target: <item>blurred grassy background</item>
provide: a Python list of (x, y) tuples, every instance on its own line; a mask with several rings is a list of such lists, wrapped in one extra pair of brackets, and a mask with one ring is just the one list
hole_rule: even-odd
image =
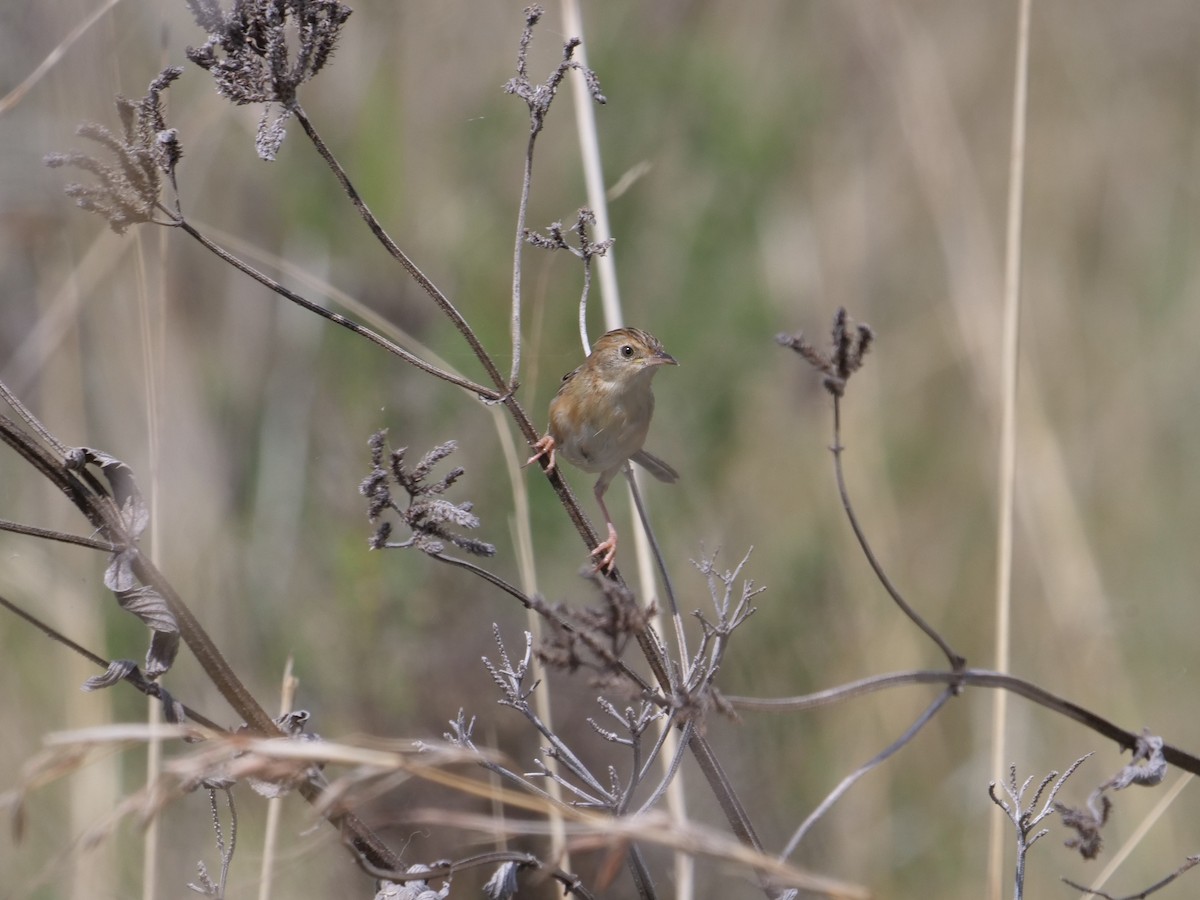
[[(706, 606), (704, 586), (687, 561), (718, 548), (729, 566), (754, 545), (750, 575), (769, 589), (734, 642), (720, 682), (730, 694), (794, 695), (889, 669), (942, 664), (874, 583), (841, 515), (830, 465), (830, 407), (813, 374), (771, 339), (780, 330), (824, 335), (837, 305), (874, 327), (878, 340), (844, 407), (847, 477), (862, 520), (895, 583), (974, 665), (991, 666), (997, 456), (1000, 276), (1016, 15), (1012, 3), (608, 2), (585, 9), (589, 57), (610, 102), (598, 112), (607, 181), (647, 169), (611, 206), (627, 319), (659, 336), (683, 365), (657, 378), (658, 413), (648, 446), (684, 473), (679, 487), (649, 486), (656, 522), (686, 610)], [(154, 554), (261, 700), (270, 698), (290, 652), (319, 733), (435, 737), (463, 704), (524, 768), (536, 745), (512, 712), (492, 709), (493, 688), (480, 665), (494, 620), (516, 644), (525, 619), (509, 600), (418, 555), (368, 553), (359, 481), (367, 470), (366, 436), (381, 426), (416, 453), (454, 437), (466, 472), (454, 499), (474, 499), (500, 572), (515, 579), (511, 490), (490, 418), (476, 403), (270, 295), (176, 234), (147, 228), (119, 239), (62, 195), (63, 173), (42, 167), (44, 153), (81, 147), (79, 121), (116, 125), (113, 95), (140, 96), (157, 71), (203, 40), (181, 4), (118, 4), (0, 119), (0, 374), (65, 442), (99, 447), (132, 463), (156, 503)], [(1200, 206), (1200, 9), (1186, 0), (1143, 5), (1098, 0), (1035, 5), (1031, 51), (1013, 670), (1130, 728), (1145, 726), (1192, 750), (1200, 747), (1193, 697), (1200, 523), (1197, 240)], [(501, 88), (513, 67), (523, 4), (362, 2), (329, 69), (301, 92), (302, 101), (372, 208), (419, 265), (454, 299), (506, 369), (511, 250), (527, 115)], [(167, 99), (185, 150), (180, 189), (187, 214), (330, 280), (478, 377), (455, 332), (371, 239), (295, 125), (274, 165), (253, 156), (258, 109), (230, 109), (191, 65)], [(988, 817), (990, 696), (974, 690), (952, 705), (902, 754), (858, 785), (812, 833), (796, 860), (889, 897), (982, 896)], [(901, 733), (932, 693), (912, 688), (809, 714), (712, 721), (710, 731), (768, 846), (775, 849), (842, 776)], [(137, 832), (85, 854), (70, 844), (139, 779), (141, 760), (130, 754), (33, 795), (24, 842), (0, 841), (6, 897), (132, 896), (139, 881)], [(143, 715), (129, 691), (83, 697), (76, 687), (91, 672), (10, 617), (0, 632), (7, 673), (0, 758), (8, 789), (46, 732)], [(141, 658), (145, 639), (100, 587), (101, 560), (84, 551), (0, 534), (0, 590), (105, 654)], [(568, 258), (527, 251), (524, 401), (540, 426), (557, 378), (580, 360), (574, 323), (580, 273)], [(1063, 797), (1073, 805), (1123, 762), (1113, 746), (1015, 700), (1007, 739), (1020, 774), (1040, 774), (1097, 750)], [(50, 0), (0, 9), (0, 94), (15, 88), (95, 4)], [(538, 149), (529, 224), (571, 219), (584, 200), (569, 97), (561, 96)], [(584, 603), (581, 545), (545, 483), (529, 473), (541, 587), (550, 599)], [(1114, 890), (1135, 890), (1168, 872), (1200, 844), (1196, 798), (1188, 791), (1119, 873)], [(328, 831), (300, 834), (301, 801), (292, 799), (285, 888), (297, 896), (328, 896), (353, 870)], [(84, 532), (69, 506), (8, 454), (0, 456), (0, 516)], [(209, 844), (203, 800), (193, 796), (167, 816), (163, 883), (176, 892)], [(1058, 828), (1030, 859), (1031, 896), (1095, 872), (1062, 849)], [(219, 720), (224, 708), (185, 655), (166, 684)], [(142, 315), (165, 349), (152, 451)], [(566, 38), (553, 5), (535, 40), (531, 76), (545, 77)], [(247, 801), (234, 890), (250, 891), (259, 812)], [(581, 679), (556, 698), (563, 731), (579, 730), (594, 693)], [(1106, 840), (1115, 848), (1157, 797), (1122, 795)], [(754, 895), (736, 873), (706, 871), (704, 898)], [(414, 860), (443, 853), (435, 835), (392, 833)], [(697, 773), (687, 771), (696, 814), (717, 822)], [(568, 475), (591, 513), (589, 478)]]

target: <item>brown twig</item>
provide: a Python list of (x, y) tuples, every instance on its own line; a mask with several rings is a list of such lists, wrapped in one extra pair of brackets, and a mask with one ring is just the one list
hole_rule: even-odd
[(486, 371), (498, 391), (490, 399), (495, 399), (512, 390), (462, 314), (438, 287), (424, 274), (390, 236), (369, 208), (302, 108), (297, 103), (293, 113), (321, 157), (334, 174), (342, 188), (373, 234), (390, 255), (400, 264), (454, 324)]
[(903, 613), (931, 639), (936, 643), (948, 660), (953, 669), (958, 670), (965, 666), (966, 659), (952, 649), (948, 643), (906, 600), (894, 585), (875, 555), (855, 514), (845, 481), (842, 457), (844, 448), (841, 442), (841, 421), (840, 408), (841, 398), (836, 392), (833, 396), (834, 423), (833, 430), (834, 443), (831, 448), (834, 458), (836, 479), (840, 498), (849, 523), (868, 562), (882, 586)]
[[(787, 712), (811, 709), (905, 684), (939, 684), (995, 688), (1015, 694), (1077, 722), (1106, 738), (1115, 741), (1122, 750), (1134, 750), (1142, 734), (1123, 728), (1081, 706), (1058, 696), (1030, 682), (1010, 674), (975, 668), (965, 668), (961, 670), (914, 670), (895, 672), (863, 679), (831, 689), (807, 695), (783, 698), (724, 697), (736, 709), (777, 712)], [(1169, 744), (1164, 744), (1162, 752), (1167, 762), (1193, 774), (1200, 775), (1200, 757)]]

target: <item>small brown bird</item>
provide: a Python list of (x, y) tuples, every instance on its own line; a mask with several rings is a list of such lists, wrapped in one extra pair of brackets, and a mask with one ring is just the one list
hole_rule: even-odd
[(547, 433), (532, 446), (537, 451), (526, 464), (548, 456), (547, 472), (555, 467), (557, 452), (585, 472), (600, 473), (594, 491), (608, 528), (608, 537), (591, 553), (598, 558), (597, 569), (610, 570), (616, 555), (617, 533), (603, 498), (612, 480), (630, 458), (663, 482), (673, 483), (679, 475), (671, 466), (642, 449), (655, 405), (650, 383), (659, 366), (679, 364), (654, 336), (635, 328), (622, 328), (608, 332), (598, 340), (584, 363), (566, 375), (550, 406)]

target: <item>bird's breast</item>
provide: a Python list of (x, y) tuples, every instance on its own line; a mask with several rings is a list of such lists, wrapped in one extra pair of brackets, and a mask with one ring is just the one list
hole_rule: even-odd
[(655, 403), (651, 391), (619, 391), (607, 385), (600, 390), (604, 396), (586, 404), (558, 404), (552, 412), (552, 428), (559, 450), (571, 463), (587, 472), (602, 472), (618, 466), (643, 447)]

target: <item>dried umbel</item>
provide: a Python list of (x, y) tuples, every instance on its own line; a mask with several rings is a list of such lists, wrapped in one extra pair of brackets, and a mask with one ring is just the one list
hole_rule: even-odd
[[(342, 27), (353, 11), (335, 0), (236, 0), (227, 14), (216, 0), (187, 0), (196, 23), (209, 34), (204, 46), (188, 49), (188, 59), (211, 73), (219, 93), (235, 104), (267, 103), (257, 131), (256, 148), (261, 159), (273, 160), (285, 136), (285, 125), (297, 106), (297, 89), (323, 69), (335, 49)], [(272, 120), (270, 104), (282, 107)]]
[(100, 183), (93, 185), (69, 183), (64, 190), (80, 207), (103, 216), (115, 232), (121, 234), (131, 225), (152, 222), (155, 211), (161, 209), (159, 200), (163, 175), (173, 182), (175, 168), (182, 156), (177, 130), (167, 127), (162, 106), (161, 94), (184, 71), (178, 67), (168, 67), (151, 83), (145, 96), (136, 102), (119, 96), (116, 103), (122, 124), (121, 137), (100, 124), (86, 123), (77, 130), (79, 134), (107, 148), (116, 159), (110, 164), (82, 152), (48, 155), (45, 160), (50, 167), (71, 166), (92, 173)]
[(780, 345), (789, 347), (801, 355), (812, 366), (824, 374), (823, 385), (835, 397), (842, 397), (849, 378), (862, 366), (864, 358), (874, 340), (874, 335), (869, 325), (853, 322), (844, 308), (839, 308), (834, 319), (830, 349), (824, 352), (811, 344), (803, 334), (790, 335), (784, 334), (777, 335), (776, 340)]
[[(473, 503), (455, 504), (441, 497), (465, 472), (458, 466), (436, 481), (427, 481), (433, 468), (457, 449), (457, 443), (451, 440), (432, 449), (412, 469), (405, 465), (406, 448), (392, 450), (385, 465), (384, 458), (386, 431), (379, 431), (371, 437), (372, 471), (360, 485), (359, 491), (368, 499), (368, 517), (377, 527), (369, 543), (372, 549), (393, 549), (414, 547), (432, 555), (440, 554), (448, 542), (473, 555), (494, 556), (495, 546), (460, 534), (451, 528), (478, 528), (481, 521), (472, 513)], [(402, 542), (390, 542), (392, 523), (382, 517), (391, 509), (412, 532), (411, 538)], [(408, 504), (402, 508), (393, 498), (392, 485), (402, 488), (408, 496)]]

